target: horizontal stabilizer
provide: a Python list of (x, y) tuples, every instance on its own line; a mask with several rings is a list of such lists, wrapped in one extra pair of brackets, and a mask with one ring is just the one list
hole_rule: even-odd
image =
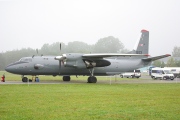
[(171, 56), (170, 54), (165, 54), (167, 55), (162, 55), (153, 57), (145, 58), (141, 59), (144, 61), (153, 61), (163, 58)]
[(85, 54), (81, 57), (85, 57), (98, 58), (111, 57), (116, 57), (114, 56), (119, 57), (117, 56), (121, 57), (120, 56), (124, 57), (128, 57), (139, 56), (146, 56), (146, 57), (150, 55), (146, 54), (120, 54), (108, 53), (104, 54), (98, 53), (100, 54)]

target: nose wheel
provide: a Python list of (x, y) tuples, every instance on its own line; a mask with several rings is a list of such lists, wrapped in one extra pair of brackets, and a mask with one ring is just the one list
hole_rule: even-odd
[(23, 77), (22, 80), (22, 82), (28, 82), (28, 78), (27, 77)]
[(92, 69), (89, 69), (91, 75), (89, 76), (87, 82), (90, 83), (96, 83), (97, 81), (97, 79), (94, 75), (94, 68), (90, 68)]

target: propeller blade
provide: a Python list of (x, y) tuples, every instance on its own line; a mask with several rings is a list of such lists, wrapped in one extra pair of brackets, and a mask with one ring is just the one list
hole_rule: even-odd
[(59, 59), (59, 73), (60, 75), (61, 65), (61, 61)]
[(61, 60), (62, 58), (62, 56), (57, 56), (53, 59), (57, 60)]
[(62, 61), (66, 59), (66, 56), (57, 56), (53, 59)]
[(60, 52), (61, 50), (61, 42), (60, 44)]

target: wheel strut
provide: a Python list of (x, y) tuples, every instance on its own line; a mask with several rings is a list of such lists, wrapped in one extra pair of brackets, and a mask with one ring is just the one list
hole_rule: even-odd
[(94, 76), (94, 68), (91, 68), (90, 70), (89, 68), (90, 76)]
[(89, 69), (90, 73), (90, 77), (89, 75), (87, 82), (88, 80), (88, 83), (96, 83), (97, 81), (97, 79), (94, 75), (94, 68), (90, 68), (92, 69)]

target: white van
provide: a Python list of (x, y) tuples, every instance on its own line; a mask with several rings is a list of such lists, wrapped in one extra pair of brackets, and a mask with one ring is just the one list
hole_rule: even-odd
[(131, 78), (137, 78), (141, 77), (141, 73), (140, 70), (135, 70), (132, 72), (127, 72), (120, 74), (121, 79), (122, 78), (124, 77)]
[(159, 79), (157, 78), (162, 79), (169, 79), (173, 80), (174, 78), (174, 76), (171, 72), (171, 71), (165, 68), (159, 68), (155, 67), (157, 68), (152, 68), (151, 73), (152, 80), (153, 79)]
[(174, 75), (175, 79), (176, 77), (179, 78), (180, 78), (180, 67), (164, 67), (165, 69), (169, 69)]

